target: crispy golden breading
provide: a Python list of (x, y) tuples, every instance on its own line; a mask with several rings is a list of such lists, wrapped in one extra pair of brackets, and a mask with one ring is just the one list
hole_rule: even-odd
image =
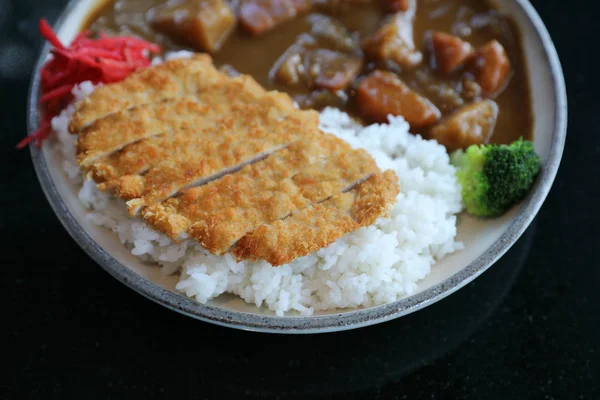
[(126, 176), (143, 174), (167, 158), (187, 158), (202, 155), (207, 158), (219, 158), (222, 162), (211, 164), (211, 168), (234, 166), (279, 146), (284, 143), (294, 140), (292, 135), (275, 140), (268, 138), (264, 140), (239, 139), (236, 135), (226, 134), (222, 136), (211, 138), (196, 134), (186, 129), (180, 131), (173, 135), (163, 135), (150, 139), (131, 144), (122, 151), (100, 160), (92, 165), (89, 170), (91, 176), (101, 190), (113, 189), (119, 185), (119, 181)]
[(321, 146), (310, 146), (315, 151), (311, 152), (304, 143), (298, 142), (260, 162), (246, 167), (240, 171), (203, 186), (183, 191), (182, 195), (144, 209), (142, 213), (145, 219), (155, 228), (174, 239), (191, 228), (190, 235), (198, 240), (204, 247), (217, 254), (221, 254), (246, 233), (258, 226), (285, 217), (295, 210), (327, 198), (351, 187), (379, 170), (372, 159), (363, 149), (328, 157)]
[(350, 192), (337, 195), (319, 204), (313, 205), (298, 211), (287, 218), (280, 220), (268, 225), (262, 225), (239, 240), (231, 250), (238, 260), (264, 260), (275, 266), (286, 264), (299, 257), (307, 255), (329, 245), (344, 235), (365, 226), (372, 224), (390, 208), (399, 192), (397, 175), (389, 170), (384, 173), (375, 175)]
[(92, 163), (139, 140), (167, 132), (171, 129), (178, 130), (192, 127), (201, 120), (213, 120), (220, 117), (220, 113), (213, 112), (212, 108), (204, 102), (203, 96), (199, 95), (197, 100), (192, 98), (184, 98), (143, 105), (119, 112), (98, 120), (80, 134), (77, 140), (77, 159), (80, 167), (87, 168)]
[(355, 192), (340, 194), (329, 200), (303, 209), (284, 220), (279, 220), (269, 225), (263, 225), (239, 240), (233, 248), (232, 252), (238, 261), (247, 260), (264, 260), (275, 266), (286, 264), (297, 258), (311, 253), (329, 245), (345, 234), (360, 228), (359, 224), (350, 217), (350, 210), (354, 201)]
[(362, 226), (368, 226), (373, 224), (378, 218), (383, 217), (395, 202), (400, 191), (398, 178), (393, 170), (387, 170), (382, 173), (373, 176), (356, 188), (357, 195), (352, 212), (353, 219)]
[[(140, 168), (136, 170), (136, 162), (128, 163), (133, 160), (127, 152), (120, 153), (120, 159), (112, 165), (102, 165), (92, 170), (93, 177), (100, 181), (106, 177), (112, 178), (98, 185), (101, 190), (115, 189), (118, 196), (126, 200), (130, 200), (149, 195), (159, 186), (171, 179), (179, 180), (183, 186), (196, 180), (201, 180), (233, 170), (255, 160), (267, 155), (284, 147), (293, 139), (279, 138), (265, 138), (265, 140), (251, 140), (237, 141), (229, 135), (224, 141), (220, 140), (211, 141), (206, 139), (196, 138), (191, 134), (184, 132), (174, 137), (170, 135), (168, 143), (156, 140), (151, 143), (139, 143), (135, 148), (148, 151), (138, 153), (142, 156), (138, 160)], [(148, 175), (138, 177), (141, 184), (139, 190), (126, 189), (126, 180), (138, 175)], [(168, 171), (171, 160), (181, 164), (172, 171)], [(200, 160), (199, 165), (195, 167), (196, 160)], [(159, 147), (162, 143), (166, 147)], [(174, 175), (170, 179), (168, 174)], [(175, 189), (180, 190), (178, 185)]]
[[(307, 163), (315, 162), (326, 154), (317, 146), (308, 144), (304, 141), (300, 140), (259, 162), (246, 166), (236, 173), (226, 175), (220, 179), (201, 186), (195, 187), (182, 191), (181, 196), (171, 198), (161, 203), (150, 205), (142, 211), (142, 215), (150, 225), (172, 238), (176, 238), (182, 233), (186, 232), (193, 222), (225, 207), (231, 207), (237, 204), (246, 206), (250, 197), (258, 191), (263, 191), (271, 189), (280, 181), (294, 175)], [(170, 224), (172, 220), (176, 221), (175, 225)], [(181, 221), (186, 221), (185, 228)], [(174, 214), (178, 217), (173, 219)]]
[[(257, 192), (257, 191), (230, 207), (225, 207), (214, 213), (210, 213), (204, 218), (199, 218), (192, 224), (189, 235), (197, 240), (207, 249), (215, 254), (223, 254), (238, 240), (247, 233), (264, 224), (268, 224), (286, 217), (295, 211), (324, 200), (339, 193), (352, 186), (377, 170), (374, 161), (354, 165), (347, 168), (340, 168), (340, 157), (333, 157), (323, 162), (322, 169), (330, 172), (326, 175), (322, 174), (323, 181), (319, 182), (315, 191), (314, 179), (305, 177), (296, 181), (295, 177), (278, 182), (269, 190)], [(349, 156), (345, 153), (342, 157)]]
[(142, 139), (187, 128), (201, 128), (213, 123), (241, 106), (245, 106), (249, 103), (260, 102), (266, 109), (265, 114), (271, 114), (275, 117), (284, 113), (294, 111), (293, 103), (282, 101), (281, 97), (275, 94), (259, 94), (245, 89), (254, 82), (251, 78), (241, 77), (223, 83), (217, 84), (196, 95), (162, 101), (157, 103), (146, 104), (112, 114), (95, 122), (81, 133), (77, 141), (77, 157), (79, 165), (85, 168), (95, 161), (101, 158), (121, 149), (127, 145)]
[[(102, 190), (113, 188), (118, 182), (116, 180), (126, 175), (141, 174), (168, 158), (183, 159), (194, 156), (219, 157), (232, 161), (226, 165), (233, 166), (237, 162), (249, 159), (267, 150), (276, 144), (288, 144), (297, 138), (306, 136), (309, 129), (317, 133), (318, 117), (317, 112), (307, 112), (297, 113), (292, 116), (282, 116), (271, 107), (262, 103), (262, 99), (253, 104), (232, 106), (229, 112), (220, 116), (213, 114), (215, 118), (199, 118), (195, 124), (182, 126), (177, 123), (172, 123), (176, 126), (167, 133), (152, 137), (127, 145), (123, 150), (98, 160), (88, 167), (89, 174), (100, 186)], [(303, 128), (297, 129), (298, 124)]]
[(128, 175), (120, 178), (116, 187), (117, 196), (127, 200), (128, 213), (135, 216), (139, 211), (147, 206), (163, 201), (174, 195), (179, 191), (191, 186), (204, 184), (220, 177), (225, 174), (234, 172), (240, 168), (283, 148), (286, 144), (272, 144), (271, 146), (261, 145), (267, 148), (261, 153), (254, 153), (246, 159), (239, 159), (233, 156), (227, 143), (221, 145), (208, 142), (204, 142), (202, 148), (178, 158), (168, 158), (153, 167), (143, 176), (135, 175)]
[(70, 133), (77, 133), (97, 120), (111, 114), (137, 105), (156, 102), (162, 100), (196, 93), (220, 81), (226, 81), (228, 77), (214, 68), (210, 56), (203, 54), (187, 59), (174, 59), (153, 67), (146, 68), (131, 75), (123, 81), (97, 88), (93, 93), (78, 104), (76, 111), (71, 120), (69, 127)]
[[(249, 165), (234, 174), (229, 174), (218, 180), (207, 184), (182, 191), (182, 195), (148, 207), (142, 213), (145, 219), (157, 229), (174, 238), (185, 232), (169, 225), (170, 214), (177, 214), (189, 221), (188, 225), (197, 220), (226, 207), (241, 206), (248, 206), (251, 196), (259, 192), (270, 190), (280, 181), (291, 178), (299, 172), (302, 168), (322, 160), (330, 154), (336, 154), (349, 150), (344, 142), (330, 135), (320, 135), (322, 139), (313, 141), (299, 140), (293, 143), (287, 148), (282, 150), (255, 164)], [(325, 165), (322, 161), (317, 165)], [(345, 145), (340, 148), (339, 144)]]
[(300, 172), (292, 177), (293, 183), (301, 189), (301, 194), (315, 203), (329, 197), (337, 191), (346, 191), (350, 189), (358, 183), (374, 174), (380, 172), (374, 160), (369, 153), (361, 149), (349, 151), (329, 158), (322, 163), (314, 163), (310, 165), (306, 165)]
[[(154, 165), (144, 176), (139, 178), (143, 183), (141, 192), (133, 192), (119, 183), (117, 190), (117, 195), (130, 200), (127, 203), (130, 214), (135, 215), (142, 208), (164, 200), (190, 185), (208, 181), (220, 176), (236, 171), (245, 165), (254, 162), (263, 156), (269, 154), (290, 144), (289, 137), (290, 132), (306, 140), (313, 140), (322, 135), (319, 131), (305, 124), (304, 118), (298, 118), (294, 116), (288, 116), (277, 121), (254, 121), (250, 118), (245, 118), (235, 122), (240, 125), (239, 131), (244, 131), (244, 137), (262, 139), (265, 144), (265, 149), (262, 153), (250, 155), (240, 162), (233, 158), (226, 157), (223, 163), (220, 153), (226, 155), (234, 149), (243, 150), (244, 142), (236, 146), (235, 140), (222, 143), (205, 141), (186, 149), (182, 154), (175, 154)], [(218, 127), (208, 128), (207, 135), (218, 136), (222, 130)], [(140, 185), (136, 181), (136, 189)]]

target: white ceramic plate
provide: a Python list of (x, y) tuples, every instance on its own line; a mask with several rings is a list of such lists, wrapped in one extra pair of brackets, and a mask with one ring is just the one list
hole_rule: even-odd
[[(480, 275), (504, 254), (522, 234), (539, 210), (549, 191), (559, 166), (566, 135), (567, 106), (564, 80), (557, 54), (547, 31), (535, 10), (527, 0), (497, 1), (497, 7), (512, 17), (522, 33), (533, 100), (535, 150), (540, 154), (544, 162), (542, 171), (528, 198), (502, 218), (491, 220), (477, 220), (464, 215), (459, 218), (458, 239), (465, 244), (465, 249), (447, 257), (433, 267), (430, 275), (420, 282), (414, 295), (389, 304), (363, 309), (321, 313), (308, 317), (294, 316), (278, 317), (269, 311), (247, 304), (235, 296), (224, 295), (206, 305), (200, 304), (175, 291), (176, 277), (166, 277), (160, 274), (158, 268), (142, 263), (127, 250), (110, 231), (91, 224), (85, 217), (86, 211), (77, 200), (77, 189), (69, 182), (60, 166), (60, 156), (47, 145), (40, 150), (32, 147), (32, 157), (40, 182), (49, 201), (59, 218), (71, 235), (92, 258), (113, 276), (141, 294), (167, 307), (195, 318), (214, 323), (242, 329), (284, 333), (316, 333), (356, 328), (382, 322), (402, 316), (427, 306), (449, 295)], [(95, 4), (95, 0), (73, 0), (67, 7), (55, 28), (62, 41), (70, 41), (78, 32), (83, 22)], [(39, 68), (48, 55), (47, 45), (42, 51), (31, 87), (28, 118), (28, 131), (34, 131), (38, 123)]]

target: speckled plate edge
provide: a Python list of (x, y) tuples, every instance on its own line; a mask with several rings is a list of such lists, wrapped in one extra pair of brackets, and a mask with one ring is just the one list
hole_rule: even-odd
[[(62, 199), (49, 173), (49, 168), (42, 151), (32, 146), (31, 154), (37, 176), (48, 201), (61, 222), (72, 237), (90, 257), (111, 275), (140, 294), (170, 309), (200, 320), (224, 326), (246, 330), (276, 333), (324, 333), (359, 328), (391, 320), (419, 310), (440, 300), (460, 289), (480, 275), (506, 253), (527, 228), (541, 207), (549, 192), (558, 170), (566, 138), (567, 118), (567, 106), (565, 82), (559, 59), (549, 34), (537, 12), (528, 0), (514, 0), (533, 25), (544, 50), (544, 55), (551, 70), (556, 102), (554, 113), (555, 119), (550, 151), (539, 177), (519, 213), (503, 235), (479, 257), (450, 278), (417, 294), (385, 305), (348, 312), (308, 317), (287, 317), (267, 316), (231, 311), (198, 303), (184, 296), (176, 294), (141, 277), (117, 261), (94, 241), (76, 220)], [(28, 132), (32, 132), (38, 127), (38, 99), (40, 80), (39, 71), (50, 50), (49, 45), (45, 45), (38, 60), (29, 90), (27, 124)], [(71, 0), (54, 26), (60, 28), (78, 1)]]

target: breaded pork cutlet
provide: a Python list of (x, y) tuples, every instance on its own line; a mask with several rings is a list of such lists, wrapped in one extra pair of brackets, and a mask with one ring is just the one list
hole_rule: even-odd
[[(222, 254), (229, 250), (236, 242), (246, 234), (264, 224), (269, 224), (286, 217), (296, 211), (307, 207), (349, 189), (378, 170), (374, 162), (366, 152), (357, 151), (326, 159), (314, 169), (315, 177), (310, 177), (308, 172), (303, 171), (302, 177), (294, 176), (279, 182), (269, 190), (257, 192), (230, 207), (223, 208), (202, 218), (193, 223), (189, 231), (189, 236), (197, 240), (205, 248), (215, 254)], [(365, 163), (357, 163), (362, 154)]]
[(331, 146), (320, 146), (320, 143), (308, 142), (301, 140), (293, 143), (288, 147), (270, 156), (258, 163), (246, 166), (236, 173), (228, 174), (219, 179), (204, 185), (182, 190), (181, 195), (147, 207), (142, 211), (142, 215), (150, 225), (174, 239), (187, 232), (193, 222), (225, 207), (230, 207), (240, 204), (247, 204), (250, 197), (257, 192), (270, 190), (281, 181), (295, 175), (307, 164), (316, 162), (325, 158), (331, 150)]
[[(125, 199), (132, 199), (127, 202), (129, 214), (135, 215), (144, 207), (163, 201), (183, 189), (193, 186), (197, 186), (238, 170), (248, 164), (254, 163), (268, 155), (290, 144), (290, 133), (303, 140), (317, 140), (323, 134), (313, 127), (306, 124), (305, 112), (267, 121), (254, 114), (248, 114), (247, 117), (239, 118), (228, 116), (234, 125), (233, 131), (239, 135), (233, 139), (221, 144), (205, 141), (197, 143), (171, 155), (153, 166), (142, 176), (129, 176), (125, 179), (121, 178), (116, 194)], [(235, 159), (227, 158), (231, 163), (222, 164), (219, 152), (228, 153), (237, 149), (243, 150), (245, 140), (253, 137), (263, 139), (265, 148), (261, 153), (248, 155), (243, 161), (236, 163)], [(217, 137), (223, 133), (220, 126), (205, 127), (207, 137)]]
[[(108, 190), (123, 187), (122, 182), (132, 175), (142, 175), (167, 158), (184, 159), (202, 154), (207, 158), (204, 162), (216, 174), (222, 169), (234, 167), (263, 154), (267, 154), (273, 149), (291, 143), (299, 138), (293, 129), (296, 124), (295, 120), (290, 121), (285, 117), (277, 122), (279, 135), (275, 135), (265, 130), (253, 136), (243, 134), (245, 129), (252, 129), (252, 123), (242, 125), (242, 121), (231, 123), (230, 117), (234, 117), (237, 113), (230, 113), (228, 117), (223, 117), (214, 123), (214, 129), (180, 129), (170, 134), (160, 135), (128, 145), (123, 150), (101, 159), (92, 164), (88, 170), (90, 175), (98, 185), (101, 190)], [(141, 192), (123, 197), (128, 200), (140, 196)], [(213, 134), (218, 130), (223, 133), (217, 135)]]
[(146, 208), (142, 213), (145, 219), (155, 228), (174, 238), (189, 230), (189, 235), (195, 238), (206, 248), (216, 254), (221, 254), (247, 232), (262, 224), (284, 218), (295, 210), (324, 199), (349, 188), (378, 170), (372, 158), (362, 150), (345, 150), (338, 152), (332, 148), (336, 143), (327, 144), (323, 141), (342, 141), (333, 137), (324, 135), (320, 143), (309, 145), (297, 142), (264, 160), (203, 186), (186, 190), (180, 196)]
[(113, 113), (127, 109), (142, 104), (158, 102), (162, 100), (195, 94), (214, 84), (229, 79), (226, 75), (214, 68), (211, 57), (205, 54), (199, 54), (187, 59), (174, 59), (159, 65), (141, 70), (132, 74), (127, 78), (120, 82), (96, 88), (94, 92), (79, 103), (69, 125), (69, 131), (74, 134), (78, 133), (95, 121)]
[[(292, 135), (287, 135), (280, 138), (268, 138), (264, 140), (238, 139), (235, 135), (226, 134), (212, 140), (195, 134), (187, 130), (183, 130), (174, 135), (159, 136), (152, 139), (134, 143), (123, 150), (93, 164), (90, 169), (90, 175), (97, 183), (100, 190), (114, 190), (117, 195), (126, 200), (131, 200), (141, 196), (150, 189), (145, 186), (151, 182), (143, 176), (153, 167), (162, 168), (161, 164), (164, 160), (173, 159), (187, 160), (205, 156), (202, 167), (203, 175), (207, 177), (217, 175), (222, 171), (234, 170), (265, 156), (284, 147), (294, 139)], [(144, 186), (131, 186), (131, 182), (138, 182)], [(152, 174), (158, 174), (157, 170)]]
[[(148, 131), (154, 129), (153, 126), (160, 126), (165, 132), (129, 144), (119, 151), (99, 159), (83, 168), (99, 185), (102, 190), (113, 188), (122, 176), (143, 174), (153, 166), (168, 158), (182, 158), (201, 152), (208, 158), (218, 156), (225, 157), (228, 151), (241, 162), (252, 157), (252, 151), (256, 155), (267, 150), (274, 144), (286, 144), (292, 141), (308, 130), (317, 131), (318, 123), (318, 113), (311, 111), (299, 112), (287, 115), (288, 111), (273, 106), (272, 103), (279, 103), (277, 96), (268, 93), (251, 104), (232, 102), (226, 107), (216, 106), (205, 114), (198, 113), (184, 116), (180, 119), (175, 116), (169, 121), (160, 121), (135, 124), (141, 129)], [(228, 108), (227, 112), (213, 113), (214, 108)], [(196, 109), (194, 103), (185, 109)], [(228, 166), (235, 166), (235, 163), (226, 162)], [(110, 136), (110, 130), (105, 133)]]
[(281, 96), (278, 92), (266, 93), (252, 78), (245, 76), (216, 84), (197, 94), (138, 106), (112, 114), (93, 123), (80, 134), (77, 140), (77, 159), (80, 167), (86, 168), (95, 161), (121, 149), (131, 143), (160, 134), (167, 134), (185, 128), (196, 128), (201, 129), (228, 114), (234, 109), (252, 103), (258, 102), (269, 107), (270, 113), (275, 117), (296, 110), (289, 96)]
[[(222, 129), (220, 123), (209, 129), (205, 135), (195, 135), (184, 131), (176, 135), (167, 137), (165, 141), (156, 138), (134, 144), (112, 157), (110, 165), (92, 165), (92, 175), (100, 179), (111, 178), (98, 186), (102, 189), (115, 189), (116, 195), (128, 201), (129, 212), (134, 215), (143, 207), (159, 202), (187, 187), (205, 183), (242, 168), (246, 165), (257, 161), (287, 146), (299, 138), (295, 132), (299, 129), (300, 120), (285, 118), (270, 125), (268, 132), (261, 125), (242, 120), (236, 122), (233, 126), (227, 124), (227, 129), (233, 129), (236, 133), (219, 135)], [(253, 138), (248, 135), (237, 136), (247, 130), (256, 130), (262, 132)], [(144, 170), (131, 171), (137, 168)]]
[[(131, 216), (140, 213), (148, 224), (175, 240), (188, 236), (195, 239), (207, 250), (218, 255), (231, 250), (239, 260), (263, 259), (278, 266), (328, 245), (343, 235), (374, 222), (388, 210), (398, 194), (397, 176), (389, 170), (382, 174), (374, 160), (366, 151), (352, 148), (349, 143), (319, 130), (319, 113), (297, 109), (288, 95), (277, 92), (267, 92), (250, 77), (222, 78), (208, 71), (215, 68), (200, 56), (193, 59), (150, 68), (116, 84), (108, 85), (80, 105), (72, 123), (72, 130), (84, 128), (78, 140), (78, 162), (85, 175), (93, 178), (101, 190), (113, 190), (116, 195), (125, 200)], [(118, 99), (114, 107), (108, 105), (111, 95)], [(162, 80), (166, 86), (162, 93), (157, 82)]]
[(370, 225), (385, 214), (394, 203), (399, 192), (398, 178), (393, 171), (389, 170), (381, 174), (374, 175), (350, 192), (339, 194), (327, 200), (300, 210), (288, 217), (259, 227), (239, 240), (231, 250), (238, 261), (249, 260), (264, 260), (275, 266), (286, 264), (299, 257), (305, 256), (331, 244), (346, 234), (362, 227)]

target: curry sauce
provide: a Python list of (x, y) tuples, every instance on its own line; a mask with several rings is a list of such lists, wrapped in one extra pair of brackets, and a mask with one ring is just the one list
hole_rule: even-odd
[[(454, 72), (442, 74), (435, 68), (431, 48), (431, 32), (444, 32), (460, 38), (477, 49), (496, 39), (505, 50), (511, 65), (507, 83), (498, 95), (493, 97), (498, 106), (497, 120), (490, 143), (509, 143), (521, 137), (531, 139), (533, 123), (529, 86), (520, 35), (513, 21), (497, 11), (484, 0), (419, 0), (413, 22), (413, 33), (416, 50), (422, 52), (422, 59), (414, 69), (365, 56), (350, 84), (341, 90), (318, 87), (282, 81), (280, 71), (283, 56), (297, 43), (300, 36), (307, 35), (318, 38), (314, 33), (316, 18), (331, 18), (324, 23), (337, 26), (346, 31), (344, 38), (353, 40), (357, 51), (362, 58), (361, 43), (376, 33), (390, 17), (378, 1), (354, 1), (326, 0), (318, 3), (307, 13), (301, 14), (259, 35), (253, 35), (239, 26), (211, 55), (216, 65), (231, 73), (249, 74), (267, 89), (289, 93), (302, 108), (320, 109), (326, 106), (335, 106), (367, 122), (356, 101), (358, 88), (365, 77), (377, 70), (391, 71), (409, 88), (433, 104), (444, 118), (478, 99), (477, 85), (473, 85), (475, 75), (467, 68), (459, 68)], [(85, 27), (95, 34), (103, 32), (109, 35), (133, 35), (158, 43), (165, 50), (200, 50), (160, 32), (149, 22), (149, 11), (165, 3), (165, 0), (115, 0), (101, 3), (88, 19)], [(341, 65), (342, 70), (356, 67), (357, 63)], [(238, 3), (228, 2), (233, 11), (238, 8)], [(425, 128), (415, 132), (427, 134)], [(353, 50), (346, 52), (354, 57)]]

